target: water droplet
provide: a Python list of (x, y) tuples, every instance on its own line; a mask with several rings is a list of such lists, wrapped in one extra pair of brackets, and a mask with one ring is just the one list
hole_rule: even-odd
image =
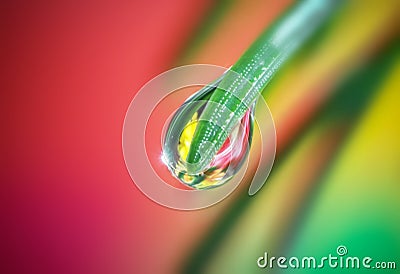
[(189, 173), (190, 164), (186, 161), (196, 128), (199, 124), (199, 119), (206, 105), (210, 103), (208, 100), (215, 89), (216, 83), (201, 89), (187, 100), (184, 103), (174, 114), (167, 128), (163, 144), (163, 160), (172, 174), (174, 176), (184, 184), (195, 189), (207, 189), (216, 187), (225, 183), (237, 173), (245, 161), (249, 152), (252, 138), (254, 105), (248, 110), (240, 121), (234, 126), (229, 135), (212, 160), (205, 169), (198, 173), (194, 174)]

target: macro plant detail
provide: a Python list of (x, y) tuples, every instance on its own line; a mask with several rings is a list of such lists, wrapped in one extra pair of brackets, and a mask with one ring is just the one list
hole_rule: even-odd
[(163, 160), (173, 175), (186, 185), (196, 189), (213, 188), (221, 185), (230, 179), (239, 170), (250, 147), (253, 127), (252, 120), (254, 113), (254, 105), (261, 93), (278, 70), (285, 62), (326, 20), (338, 4), (338, 1), (324, 0), (305, 0), (297, 3), (292, 7), (262, 33), (259, 37), (231, 68), (215, 82), (201, 89), (194, 95), (189, 98), (175, 114), (171, 121), (165, 136), (163, 146)]

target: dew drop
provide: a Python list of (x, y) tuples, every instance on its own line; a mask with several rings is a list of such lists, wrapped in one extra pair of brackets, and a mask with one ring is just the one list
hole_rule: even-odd
[(163, 148), (163, 160), (174, 177), (184, 184), (194, 189), (210, 189), (222, 185), (232, 178), (240, 169), (247, 157), (250, 149), (253, 131), (253, 119), (254, 105), (248, 109), (243, 117), (233, 128), (228, 137), (223, 144), (212, 160), (204, 170), (196, 174), (190, 174), (188, 171), (188, 164), (186, 160), (193, 137), (200, 117), (212, 93), (215, 89), (215, 86), (206, 86), (185, 101), (183, 105), (176, 111), (171, 120), (164, 135)]

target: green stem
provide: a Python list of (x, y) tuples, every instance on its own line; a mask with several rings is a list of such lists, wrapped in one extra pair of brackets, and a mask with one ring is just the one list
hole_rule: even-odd
[(262, 91), (276, 72), (293, 52), (307, 40), (324, 21), (331, 12), (336, 1), (332, 0), (305, 0), (297, 3), (264, 32), (229, 70), (213, 93), (207, 105), (198, 122), (186, 161), (188, 165), (188, 173), (193, 174), (200, 173), (207, 167), (228, 137), (231, 131), (258, 97)]

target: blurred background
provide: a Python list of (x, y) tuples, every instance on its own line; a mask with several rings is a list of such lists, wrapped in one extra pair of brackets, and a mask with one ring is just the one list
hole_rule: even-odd
[[(399, 2), (394, 0), (368, 1), (347, 1), (317, 34), (279, 72), (263, 94), (275, 119), (278, 149), (275, 164), (265, 186), (253, 198), (247, 195), (248, 183), (244, 182), (235, 192), (221, 203), (206, 209), (187, 212), (168, 209), (149, 200), (134, 185), (125, 167), (121, 148), (122, 127), (126, 111), (136, 92), (148, 81), (160, 73), (179, 65), (201, 63), (231, 66), (259, 34), (290, 5), (292, 1), (239, 0), (201, 1), (170, 0), (166, 1), (10, 1), (1, 3), (2, 93), (0, 102), (3, 124), (1, 148), (2, 198), (2, 273), (255, 273), (306, 272), (302, 270), (258, 269), (256, 260), (266, 252), (278, 256), (310, 256), (321, 257), (336, 253), (337, 246), (346, 245), (350, 256), (368, 256), (379, 261), (395, 261), (400, 268), (400, 123), (400, 66), (398, 32)], [(324, 268), (323, 273), (347, 270)], [(370, 271), (349, 269), (349, 273)], [(384, 270), (393, 274), (399, 270)]]

